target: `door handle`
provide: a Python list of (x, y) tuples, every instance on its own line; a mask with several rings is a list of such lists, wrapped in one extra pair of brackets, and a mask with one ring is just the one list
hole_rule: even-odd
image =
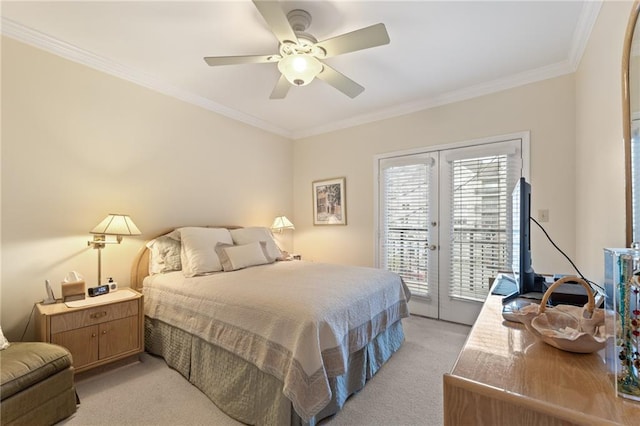
[(429, 245), (428, 248), (429, 250), (433, 251), (437, 250), (437, 245), (433, 244), (431, 245)]

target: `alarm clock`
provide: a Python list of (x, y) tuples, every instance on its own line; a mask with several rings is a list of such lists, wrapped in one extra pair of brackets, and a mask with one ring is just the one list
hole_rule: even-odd
[(109, 293), (109, 285), (100, 285), (100, 286), (88, 288), (88, 296), (93, 297)]

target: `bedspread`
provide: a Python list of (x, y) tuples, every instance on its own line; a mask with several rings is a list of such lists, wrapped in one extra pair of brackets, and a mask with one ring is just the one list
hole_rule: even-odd
[(407, 304), (410, 293), (398, 275), (379, 269), (295, 261), (289, 261), (253, 267), (232, 272), (223, 272), (199, 277), (185, 278), (180, 271), (146, 277), (143, 290), (145, 315), (182, 329), (239, 356), (284, 382), (283, 393), (291, 400), (295, 410), (303, 419), (308, 420), (320, 411), (332, 398), (328, 379), (345, 373), (349, 354), (359, 350), (390, 325), (409, 315)]

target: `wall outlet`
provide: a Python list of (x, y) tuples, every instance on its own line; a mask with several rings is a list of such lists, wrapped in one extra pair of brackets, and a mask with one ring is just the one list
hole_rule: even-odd
[(538, 221), (541, 222), (548, 222), (549, 220), (549, 210), (547, 209), (542, 209), (538, 210)]

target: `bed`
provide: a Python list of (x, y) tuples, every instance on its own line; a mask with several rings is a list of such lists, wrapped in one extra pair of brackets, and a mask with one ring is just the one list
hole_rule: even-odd
[(410, 293), (398, 275), (380, 269), (284, 260), (268, 228), (250, 227), (182, 227), (150, 240), (138, 255), (132, 268), (132, 286), (144, 294), (145, 320), (145, 347), (148, 352), (163, 357), (168, 364), (201, 390), (225, 413), (243, 423), (261, 425), (312, 425), (340, 410), (349, 396), (363, 388), (365, 384), (402, 345), (404, 338), (401, 319), (409, 315), (407, 304)]

